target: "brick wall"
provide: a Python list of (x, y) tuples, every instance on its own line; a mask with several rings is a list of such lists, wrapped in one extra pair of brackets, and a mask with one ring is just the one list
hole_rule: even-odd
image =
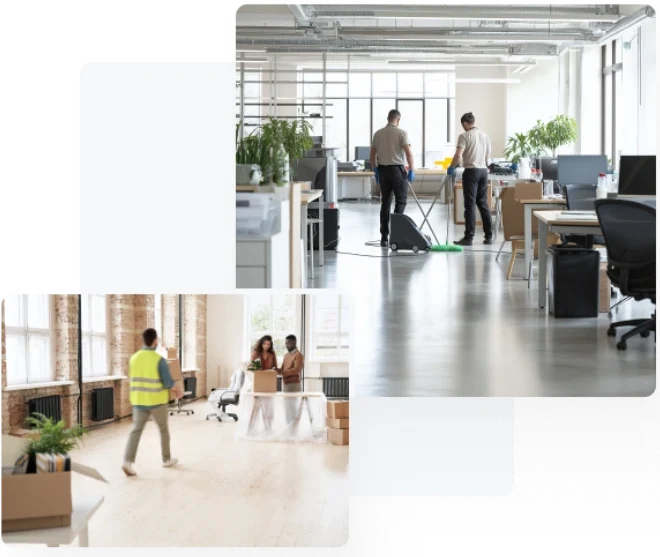
[[(2, 305), (2, 432), (5, 433), (17, 427), (23, 427), (27, 411), (26, 402), (32, 398), (51, 395), (62, 395), (63, 418), (68, 425), (76, 423), (79, 394), (78, 379), (78, 295), (55, 295), (54, 299), (55, 319), (53, 339), (55, 344), (55, 371), (57, 380), (74, 381), (73, 385), (57, 386), (15, 391), (5, 391), (7, 378), (4, 318), (4, 301)], [(110, 374), (115, 375), (128, 375), (127, 365), (130, 356), (142, 346), (141, 332), (146, 328), (154, 326), (155, 312), (155, 297), (151, 295), (109, 295), (108, 300), (108, 333)], [(206, 396), (206, 295), (185, 296), (191, 310), (186, 333), (194, 346), (196, 367), (200, 370), (197, 374), (197, 396)], [(87, 383), (83, 384), (83, 424), (87, 426), (102, 423), (90, 421), (91, 405), (90, 390), (109, 386), (115, 389), (114, 412), (121, 417), (131, 416), (128, 379)], [(178, 295), (163, 296), (163, 343), (167, 346), (178, 345), (179, 332), (178, 321)]]

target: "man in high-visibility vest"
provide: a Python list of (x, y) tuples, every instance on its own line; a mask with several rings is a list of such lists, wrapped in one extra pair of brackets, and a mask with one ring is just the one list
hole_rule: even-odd
[(170, 398), (170, 388), (172, 392), (172, 398), (180, 398), (183, 394), (182, 390), (172, 379), (167, 361), (155, 351), (158, 346), (157, 332), (152, 328), (148, 328), (143, 333), (144, 347), (131, 357), (129, 363), (130, 401), (133, 407), (133, 428), (128, 439), (122, 469), (126, 475), (131, 476), (137, 475), (133, 466), (142, 432), (150, 416), (154, 418), (160, 432), (163, 467), (171, 467), (177, 463), (177, 459), (171, 457), (170, 450), (170, 438), (168, 428), (168, 406)]

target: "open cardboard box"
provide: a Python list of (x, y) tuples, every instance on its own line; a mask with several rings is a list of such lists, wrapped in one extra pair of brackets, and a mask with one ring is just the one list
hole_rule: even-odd
[(264, 370), (260, 371), (254, 371), (253, 390), (256, 393), (273, 393), (277, 392), (277, 372), (273, 370)]
[[(71, 486), (71, 473), (75, 472), (107, 483), (106, 479), (95, 469), (75, 462), (71, 463), (72, 472), (26, 474), (2, 476), (2, 532), (8, 532), (70, 526), (73, 509)], [(2, 434), (2, 467), (12, 466), (24, 452), (28, 439)]]

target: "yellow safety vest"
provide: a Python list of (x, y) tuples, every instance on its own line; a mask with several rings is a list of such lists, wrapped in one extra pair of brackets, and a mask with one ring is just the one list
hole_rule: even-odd
[(133, 406), (157, 406), (169, 403), (169, 390), (165, 388), (161, 380), (158, 368), (161, 357), (156, 351), (143, 349), (134, 354), (130, 359), (129, 364), (130, 394), (130, 401)]

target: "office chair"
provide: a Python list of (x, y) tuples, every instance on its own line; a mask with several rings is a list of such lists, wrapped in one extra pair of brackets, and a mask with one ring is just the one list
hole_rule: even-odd
[[(214, 411), (210, 413), (206, 416), (206, 420), (213, 416), (217, 418), (218, 421), (222, 421), (223, 417), (230, 417), (238, 422), (238, 414), (225, 412), (228, 405), (238, 405), (240, 398), (240, 390), (242, 389), (245, 379), (245, 374), (242, 370), (238, 370), (233, 373), (228, 389), (214, 389), (209, 397), (209, 403)], [(220, 410), (218, 412), (216, 408)]]
[[(655, 209), (633, 201), (617, 199), (600, 199), (595, 201), (596, 211), (605, 240), (608, 258), (607, 274), (613, 284), (618, 287), (624, 296), (630, 296), (638, 301), (649, 299), (655, 304), (656, 287), (655, 276), (656, 248), (656, 213)], [(655, 311), (649, 319), (638, 319), (611, 323), (607, 332), (608, 336), (616, 337), (616, 329), (620, 327), (634, 327), (631, 331), (625, 333), (617, 344), (618, 350), (626, 350), (626, 340), (636, 335), (646, 338), (655, 330)]]
[[(596, 198), (596, 186), (590, 185), (568, 185), (565, 187), (566, 201), (567, 210), (593, 211)], [(604, 240), (602, 236), (586, 236), (571, 234), (567, 234), (562, 237), (563, 243), (575, 243), (577, 247), (592, 248), (594, 244), (600, 245), (604, 245)]]

